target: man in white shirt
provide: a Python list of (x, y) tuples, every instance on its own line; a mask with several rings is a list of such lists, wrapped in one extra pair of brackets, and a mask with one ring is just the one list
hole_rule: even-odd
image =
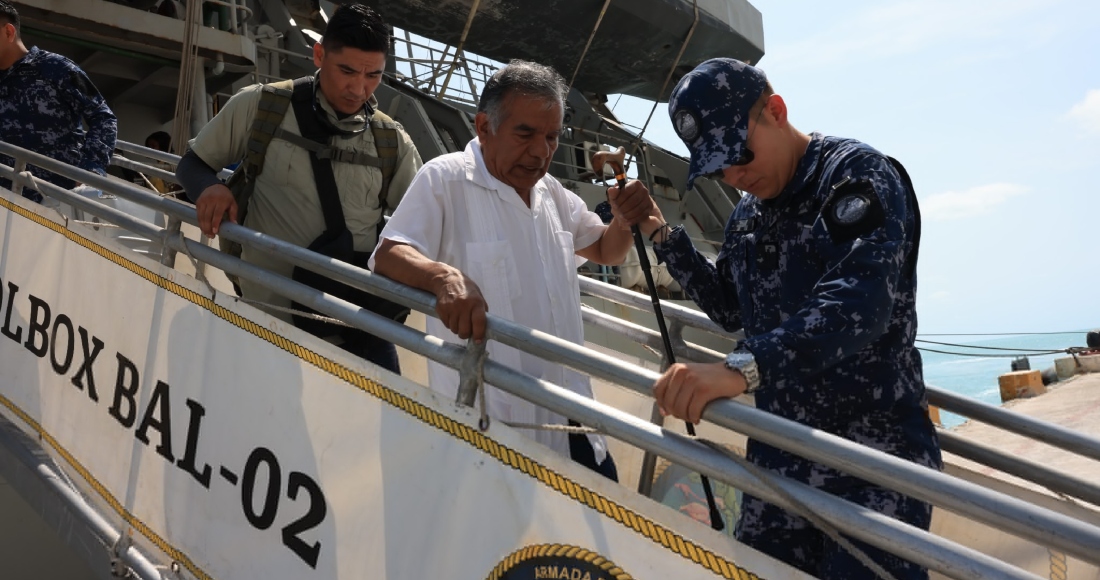
[[(621, 264), (632, 243), (630, 224), (647, 221), (645, 231), (661, 225), (650, 214), (654, 205), (645, 187), (634, 180), (622, 192), (614, 187), (608, 191), (614, 217), (608, 226), (547, 172), (562, 130), (566, 83), (551, 67), (515, 60), (494, 75), (483, 90), (474, 124), (478, 135), (463, 151), (435, 158), (420, 169), (382, 234), (369, 266), (381, 275), (436, 294), (438, 320), (429, 318), (429, 333), (456, 342), (472, 337), (479, 342), (485, 338), (485, 311), (583, 345), (577, 266), (587, 260), (609, 265)], [(538, 441), (615, 480), (616, 472), (602, 435), (566, 435), (559, 431), (523, 431)], [(489, 346), (490, 358), (592, 398), (588, 376), (496, 343)], [(566, 419), (495, 388), (487, 387), (487, 407), (492, 418), (519, 423), (564, 424)], [(434, 390), (454, 397), (459, 383), (455, 370), (429, 362), (429, 383)]]

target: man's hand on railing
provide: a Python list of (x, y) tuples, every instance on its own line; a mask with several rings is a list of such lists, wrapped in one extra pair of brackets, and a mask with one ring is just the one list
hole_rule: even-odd
[[(450, 331), (463, 339), (473, 338), (477, 342), (483, 342), (485, 337), (488, 307), (482, 292), (475, 282), (458, 269), (444, 263), (431, 260), (406, 243), (383, 237), (371, 260), (373, 272), (409, 286), (427, 291), (436, 297), (436, 316)], [(383, 232), (384, 237), (389, 230), (388, 226)]]
[(707, 404), (718, 398), (732, 398), (741, 395), (746, 389), (746, 381), (739, 371), (728, 369), (723, 362), (717, 363), (678, 363), (671, 366), (657, 381), (654, 386), (654, 396), (663, 415), (671, 415), (694, 424), (698, 423)]
[(238, 206), (230, 189), (223, 184), (214, 184), (204, 189), (196, 203), (196, 208), (199, 227), (204, 234), (211, 237), (217, 235), (221, 222), (228, 216), (228, 222), (237, 223), (237, 216)]
[(437, 301), (436, 310), (439, 318), (449, 330), (463, 339), (473, 338), (478, 344), (484, 341), (486, 325), (487, 304), (477, 284), (458, 269), (453, 269), (450, 273), (436, 285), (435, 292)]

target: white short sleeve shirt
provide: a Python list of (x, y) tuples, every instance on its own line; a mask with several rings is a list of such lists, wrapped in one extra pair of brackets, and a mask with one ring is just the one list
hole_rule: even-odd
[[(411, 246), (429, 259), (457, 267), (478, 284), (486, 298), (490, 313), (583, 345), (583, 331), (576, 268), (585, 261), (574, 253), (600, 240), (606, 227), (598, 216), (589, 210), (584, 202), (549, 175), (544, 177), (531, 192), (529, 208), (514, 189), (491, 176), (484, 163), (478, 139), (472, 140), (463, 152), (440, 156), (425, 164), (410, 185), (380, 237)], [(592, 398), (592, 390), (587, 376), (490, 341), (490, 359), (519, 366), (521, 371)], [(489, 412), (494, 419), (523, 423), (564, 423), (566, 419), (495, 388), (486, 389)], [(429, 361), (429, 383), (434, 390), (455, 397), (459, 382), (457, 371)], [(523, 429), (520, 431), (568, 456), (569, 449), (566, 433)], [(428, 317), (428, 333), (455, 343), (463, 343), (437, 319)], [(590, 436), (599, 463), (606, 457), (606, 442), (600, 436)]]

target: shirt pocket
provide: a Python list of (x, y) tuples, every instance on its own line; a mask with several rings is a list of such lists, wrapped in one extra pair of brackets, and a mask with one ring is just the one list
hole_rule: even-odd
[(491, 313), (495, 310), (499, 313), (504, 301), (510, 301), (519, 298), (522, 294), (515, 258), (507, 241), (494, 241), (492, 242), (468, 242), (466, 246), (467, 260), (470, 266), (468, 274), (478, 285), (486, 299)]
[[(308, 152), (286, 141), (279, 139), (273, 139), (268, 146), (261, 175), (275, 184), (282, 187), (292, 187), (295, 181), (300, 180), (302, 176), (312, 180), (313, 176), (312, 167), (309, 161)], [(304, 153), (305, 166), (301, 168), (302, 159), (295, 158)], [(301, 173), (296, 180), (295, 173)]]
[(792, 222), (785, 225), (781, 233), (782, 242), (783, 264), (780, 270), (781, 284), (782, 307), (785, 312), (794, 313), (813, 292), (824, 271), (817, 253), (816, 242), (812, 224)]
[[(580, 312), (580, 300), (578, 286), (577, 259), (573, 233), (566, 231), (555, 232), (555, 237), (561, 257), (559, 262), (552, 267), (560, 269), (556, 278), (560, 281), (557, 286), (548, 290), (552, 300), (552, 307), (559, 308), (564, 305), (571, 312)], [(564, 304), (554, 304), (560, 301)]]
[[(555, 239), (557, 243), (558, 249), (564, 257), (563, 263), (572, 265), (576, 263), (577, 256), (575, 252), (574, 237), (572, 233), (564, 230), (555, 233)], [(571, 271), (575, 272), (575, 268), (566, 267)]]
[(726, 247), (726, 256), (724, 256), (724, 264), (729, 270), (728, 277), (740, 286), (744, 286), (752, 281), (748, 279), (750, 272), (755, 270), (755, 261), (756, 257), (755, 246), (757, 242), (756, 234), (750, 233), (746, 234), (736, 234), (730, 237)]

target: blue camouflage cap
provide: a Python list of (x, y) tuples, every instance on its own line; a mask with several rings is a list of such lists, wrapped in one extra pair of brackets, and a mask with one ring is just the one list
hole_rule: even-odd
[(716, 58), (704, 62), (682, 78), (673, 90), (669, 102), (669, 113), (674, 129), (690, 151), (690, 159), (687, 189), (691, 189), (696, 178), (722, 170), (740, 158), (747, 136), (750, 110), (768, 85), (764, 71), (738, 60), (727, 58)]

